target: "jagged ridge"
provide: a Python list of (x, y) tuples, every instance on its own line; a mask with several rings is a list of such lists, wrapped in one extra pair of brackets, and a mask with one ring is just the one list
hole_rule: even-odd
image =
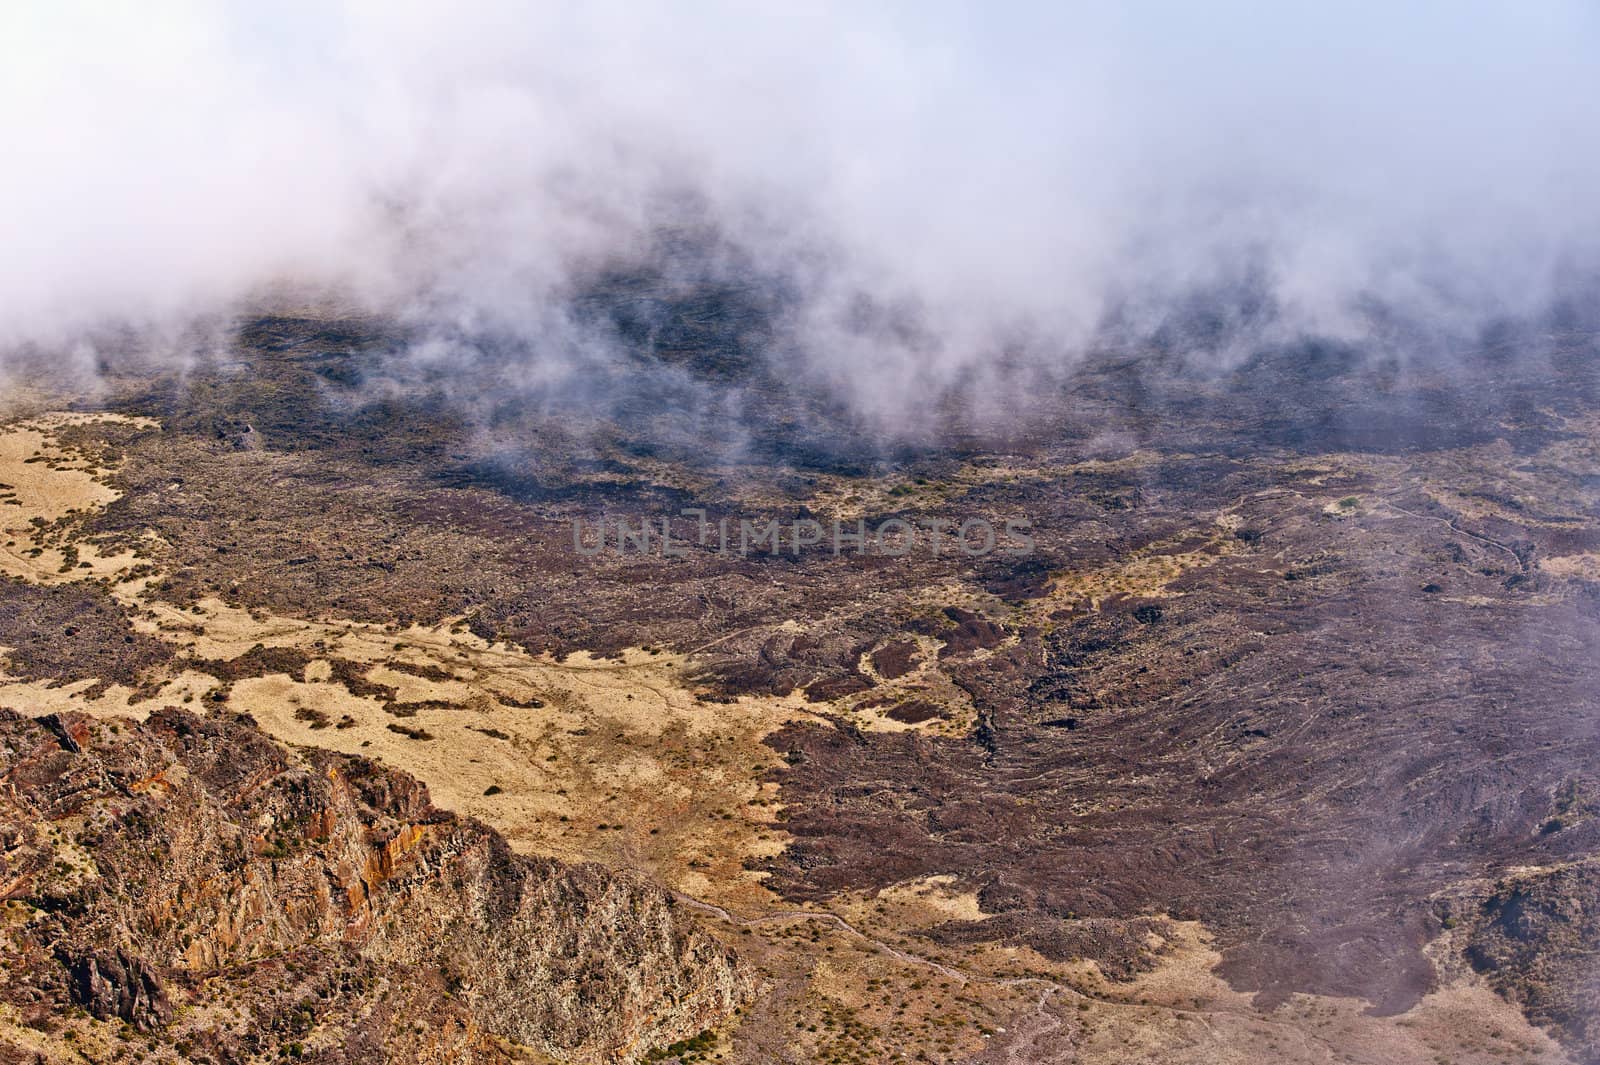
[(323, 1061), (499, 1061), (515, 1052), (505, 1041), (580, 1062), (625, 1060), (720, 1022), (750, 994), (751, 982), (735, 955), (674, 907), (672, 897), (637, 876), (517, 855), (488, 827), (435, 809), (419, 781), (361, 758), (279, 746), (243, 715), (199, 717), (171, 708), (140, 723), (64, 715), (35, 719), (0, 710), (0, 896), (9, 902), (4, 934), (12, 964), (0, 983), (0, 994), (38, 1029), (74, 1003), (101, 1019), (118, 1020), (184, 1047), (193, 1060), (239, 1061), (296, 1044), (303, 1058)]

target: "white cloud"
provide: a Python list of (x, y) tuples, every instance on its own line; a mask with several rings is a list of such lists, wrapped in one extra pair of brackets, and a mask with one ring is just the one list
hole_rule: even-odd
[[(1134, 322), (1156, 322), (1179, 296), (1254, 270), (1268, 279), (1285, 327), (1360, 336), (1363, 304), (1378, 299), (1450, 332), (1468, 332), (1493, 314), (1535, 312), (1568, 273), (1594, 267), (1600, 209), (1599, 18), (1587, 3), (1383, 5), (1187, 4), (1174, 1), (1120, 5), (820, 5), (763, 11), (734, 4), (593, 4), (9, 5), (0, 16), (0, 235), (0, 343), (60, 344), (106, 321), (158, 322), (216, 310), (279, 281), (341, 286), (381, 305), (525, 333), (532, 344), (563, 329), (562, 297), (585, 266), (638, 252), (671, 195), (691, 193), (756, 265), (803, 281), (795, 371), (827, 379), (887, 419), (927, 397), (904, 383), (915, 374), (937, 386), (964, 380), (1025, 339), (1046, 361), (1070, 357), (1115, 306)], [(862, 330), (863, 294), (916, 330)]]

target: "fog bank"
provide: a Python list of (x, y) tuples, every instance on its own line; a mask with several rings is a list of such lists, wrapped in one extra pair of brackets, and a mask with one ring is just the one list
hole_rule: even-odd
[[(730, 4), (357, 4), (8, 7), (0, 16), (0, 133), (11, 150), (0, 176), (0, 347), (105, 358), (106, 327), (169, 331), (289, 285), (404, 318), (428, 338), (410, 354), (435, 366), (512, 345), (530, 393), (590, 372), (615, 343), (573, 314), (572, 300), (598, 272), (660, 257), (674, 232), (696, 233), (694, 268), (783, 290), (774, 354), (796, 380), (814, 382), (880, 426), (907, 424), (934, 397), (1002, 376), (1024, 394), (1106, 340), (1190, 344), (1197, 359), (1229, 362), (1257, 347), (1312, 334), (1393, 349), (1450, 351), (1499, 318), (1538, 318), (1560, 301), (1590, 294), (1600, 254), (1600, 13), (1585, 3), (1308, 6), (1155, 2), (1065, 11), (1054, 5), (812, 5), (805, 11), (759, 13)], [(1220, 330), (1183, 329), (1198, 307)]]

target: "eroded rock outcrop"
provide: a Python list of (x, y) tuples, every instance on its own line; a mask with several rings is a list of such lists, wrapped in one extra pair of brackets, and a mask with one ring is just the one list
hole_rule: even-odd
[(1518, 1004), (1533, 1022), (1557, 1030), (1585, 1065), (1600, 1062), (1600, 1027), (1595, 1021), (1600, 1003), (1600, 864), (1588, 861), (1507, 877), (1483, 898), (1466, 898), (1448, 908), (1450, 921), (1463, 923), (1467, 930), (1466, 959), (1502, 994)]
[(511, 1061), (517, 1045), (580, 1063), (625, 1060), (720, 1023), (751, 993), (750, 979), (733, 954), (676, 908), (669, 894), (636, 876), (517, 855), (487, 826), (434, 809), (421, 783), (360, 758), (278, 746), (244, 717), (163, 711), (142, 724), (63, 714), (48, 721), (0, 711), (0, 888), (7, 903), (4, 945), (13, 962), (0, 978), (0, 995), (25, 1018), (59, 1014), (71, 1005), (188, 1048), (195, 1060), (237, 1061), (267, 1051), (330, 1061)]

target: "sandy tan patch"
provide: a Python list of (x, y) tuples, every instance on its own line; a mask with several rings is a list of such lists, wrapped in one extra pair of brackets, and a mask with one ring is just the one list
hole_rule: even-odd
[(769, 905), (770, 897), (745, 862), (780, 852), (788, 837), (777, 824), (776, 787), (763, 779), (781, 760), (759, 741), (771, 730), (810, 711), (797, 699), (747, 698), (731, 703), (699, 703), (684, 682), (684, 660), (634, 651), (620, 661), (575, 656), (560, 663), (515, 652), (443, 630), (418, 628), (392, 634), (354, 628), (348, 632), (323, 629), (317, 637), (330, 656), (377, 663), (392, 646), (439, 649), (434, 661), (460, 671), (464, 679), (428, 682), (378, 665), (367, 676), (382, 683), (406, 678), (402, 696), (419, 703), (442, 696), (445, 706), (421, 705), (399, 716), (376, 697), (353, 695), (339, 682), (275, 676), (239, 681), (227, 700), (281, 739), (380, 758), (425, 780), (439, 805), (492, 823), (519, 849), (576, 860), (598, 860), (643, 869), (672, 888), (742, 907)]
[(93, 544), (74, 539), (69, 542), (52, 525), (105, 506), (119, 497), (107, 482), (112, 470), (96, 465), (94, 460), (60, 441), (58, 434), (66, 427), (98, 423), (134, 425), (154, 429), (156, 422), (119, 415), (54, 413), (0, 428), (0, 573), (46, 582), (78, 580), (116, 575), (134, 564), (132, 553), (103, 556)]
[(1425, 1065), (1528, 1061), (1567, 1062), (1567, 1056), (1543, 1033), (1531, 1027), (1516, 1009), (1483, 986), (1460, 983), (1429, 995), (1411, 1011), (1395, 1017), (1371, 1017), (1363, 1000), (1298, 995), (1274, 1011), (1256, 1008), (1249, 995), (1234, 991), (1212, 971), (1220, 960), (1202, 926), (1176, 922), (1170, 949), (1157, 969), (1130, 983), (1086, 987), (1091, 997), (1074, 1006), (1082, 1021), (1078, 1036), (1083, 1061), (1174, 1064), (1198, 1061), (1251, 1065), (1265, 1061), (1289, 1063), (1357, 1062), (1372, 1065)]
[[(230, 709), (247, 712), (278, 739), (378, 758), (425, 781), (439, 805), (493, 824), (520, 850), (640, 868), (680, 891), (747, 906), (767, 905), (770, 898), (745, 863), (780, 851), (788, 837), (777, 823), (776, 787), (763, 779), (782, 761), (760, 740), (788, 721), (815, 713), (799, 698), (746, 697), (730, 703), (699, 701), (686, 680), (686, 659), (632, 650), (618, 660), (575, 655), (560, 662), (480, 639), (454, 625), (398, 627), (275, 617), (208, 600), (189, 610), (140, 600), (136, 627), (208, 659), (233, 659), (257, 646), (295, 649), (315, 656), (301, 681), (282, 674), (241, 680), (228, 687), (196, 673), (174, 678), (151, 699), (136, 704), (118, 687), (78, 707), (96, 713), (142, 715), (157, 706), (186, 702), (209, 707), (220, 689)], [(40, 711), (74, 704), (73, 690), (17, 683), (0, 689)], [(393, 700), (354, 694), (333, 676), (333, 660), (357, 664), (366, 681), (395, 689)]]
[[(862, 654), (856, 667), (875, 684), (868, 691), (834, 702), (848, 714), (852, 724), (865, 731), (890, 732), (919, 731), (937, 735), (958, 736), (967, 734), (975, 724), (977, 712), (970, 695), (938, 667), (938, 653), (943, 645), (939, 640), (926, 636), (901, 636), (916, 643), (917, 667), (899, 678), (885, 679), (872, 665), (870, 652)], [(937, 708), (938, 715), (919, 722), (905, 722), (889, 716), (896, 707), (907, 702), (925, 703)]]
[(1538, 563), (1541, 570), (1554, 576), (1592, 581), (1600, 581), (1600, 554), (1592, 553), (1581, 553), (1572, 555), (1551, 557), (1542, 559)]
[(986, 917), (979, 904), (977, 893), (973, 890), (959, 888), (957, 877), (947, 874), (937, 874), (894, 885), (879, 892), (878, 899), (888, 905), (899, 905), (911, 910), (920, 910), (924, 919), (906, 924), (935, 924), (950, 920), (977, 921)]
[[(487, 821), (521, 850), (640, 868), (678, 890), (746, 906), (766, 905), (770, 897), (746, 862), (781, 851), (787, 838), (777, 823), (776, 787), (764, 779), (781, 760), (760, 741), (772, 730), (815, 711), (797, 697), (701, 702), (686, 679), (686, 659), (635, 650), (618, 659), (573, 655), (560, 662), (475, 637), (456, 618), (439, 625), (407, 627), (273, 616), (209, 599), (186, 609), (145, 596), (144, 580), (108, 583), (139, 631), (171, 642), (198, 659), (229, 660), (260, 647), (294, 649), (314, 658), (301, 681), (283, 674), (241, 680), (231, 686), (192, 671), (156, 680), (155, 695), (141, 700), (117, 685), (90, 700), (91, 680), (63, 686), (0, 676), (0, 699), (33, 714), (67, 709), (140, 717), (166, 704), (247, 711), (279, 739), (372, 756), (423, 779), (440, 805)], [(99, 415), (51, 415), (0, 429), (0, 482), (16, 505), (5, 508), (8, 549), (0, 555), (0, 569), (39, 582), (125, 576), (138, 563), (131, 553), (103, 558), (58, 522), (106, 505), (116, 498), (105, 470), (57, 439), (66, 426), (120, 420), (150, 428), (154, 423)], [(335, 678), (334, 661), (353, 664), (365, 683), (393, 689), (392, 700), (356, 693)]]
[(1220, 523), (1202, 546), (1184, 551), (1164, 551), (1158, 546), (1134, 553), (1115, 565), (1082, 571), (1065, 571), (1054, 575), (1049, 593), (1034, 603), (1035, 612), (1048, 612), (1065, 608), (1086, 608), (1098, 611), (1106, 601), (1115, 598), (1169, 598), (1179, 594), (1170, 587), (1177, 579), (1192, 570), (1212, 565), (1234, 551), (1232, 538), (1225, 534), (1228, 530)]

